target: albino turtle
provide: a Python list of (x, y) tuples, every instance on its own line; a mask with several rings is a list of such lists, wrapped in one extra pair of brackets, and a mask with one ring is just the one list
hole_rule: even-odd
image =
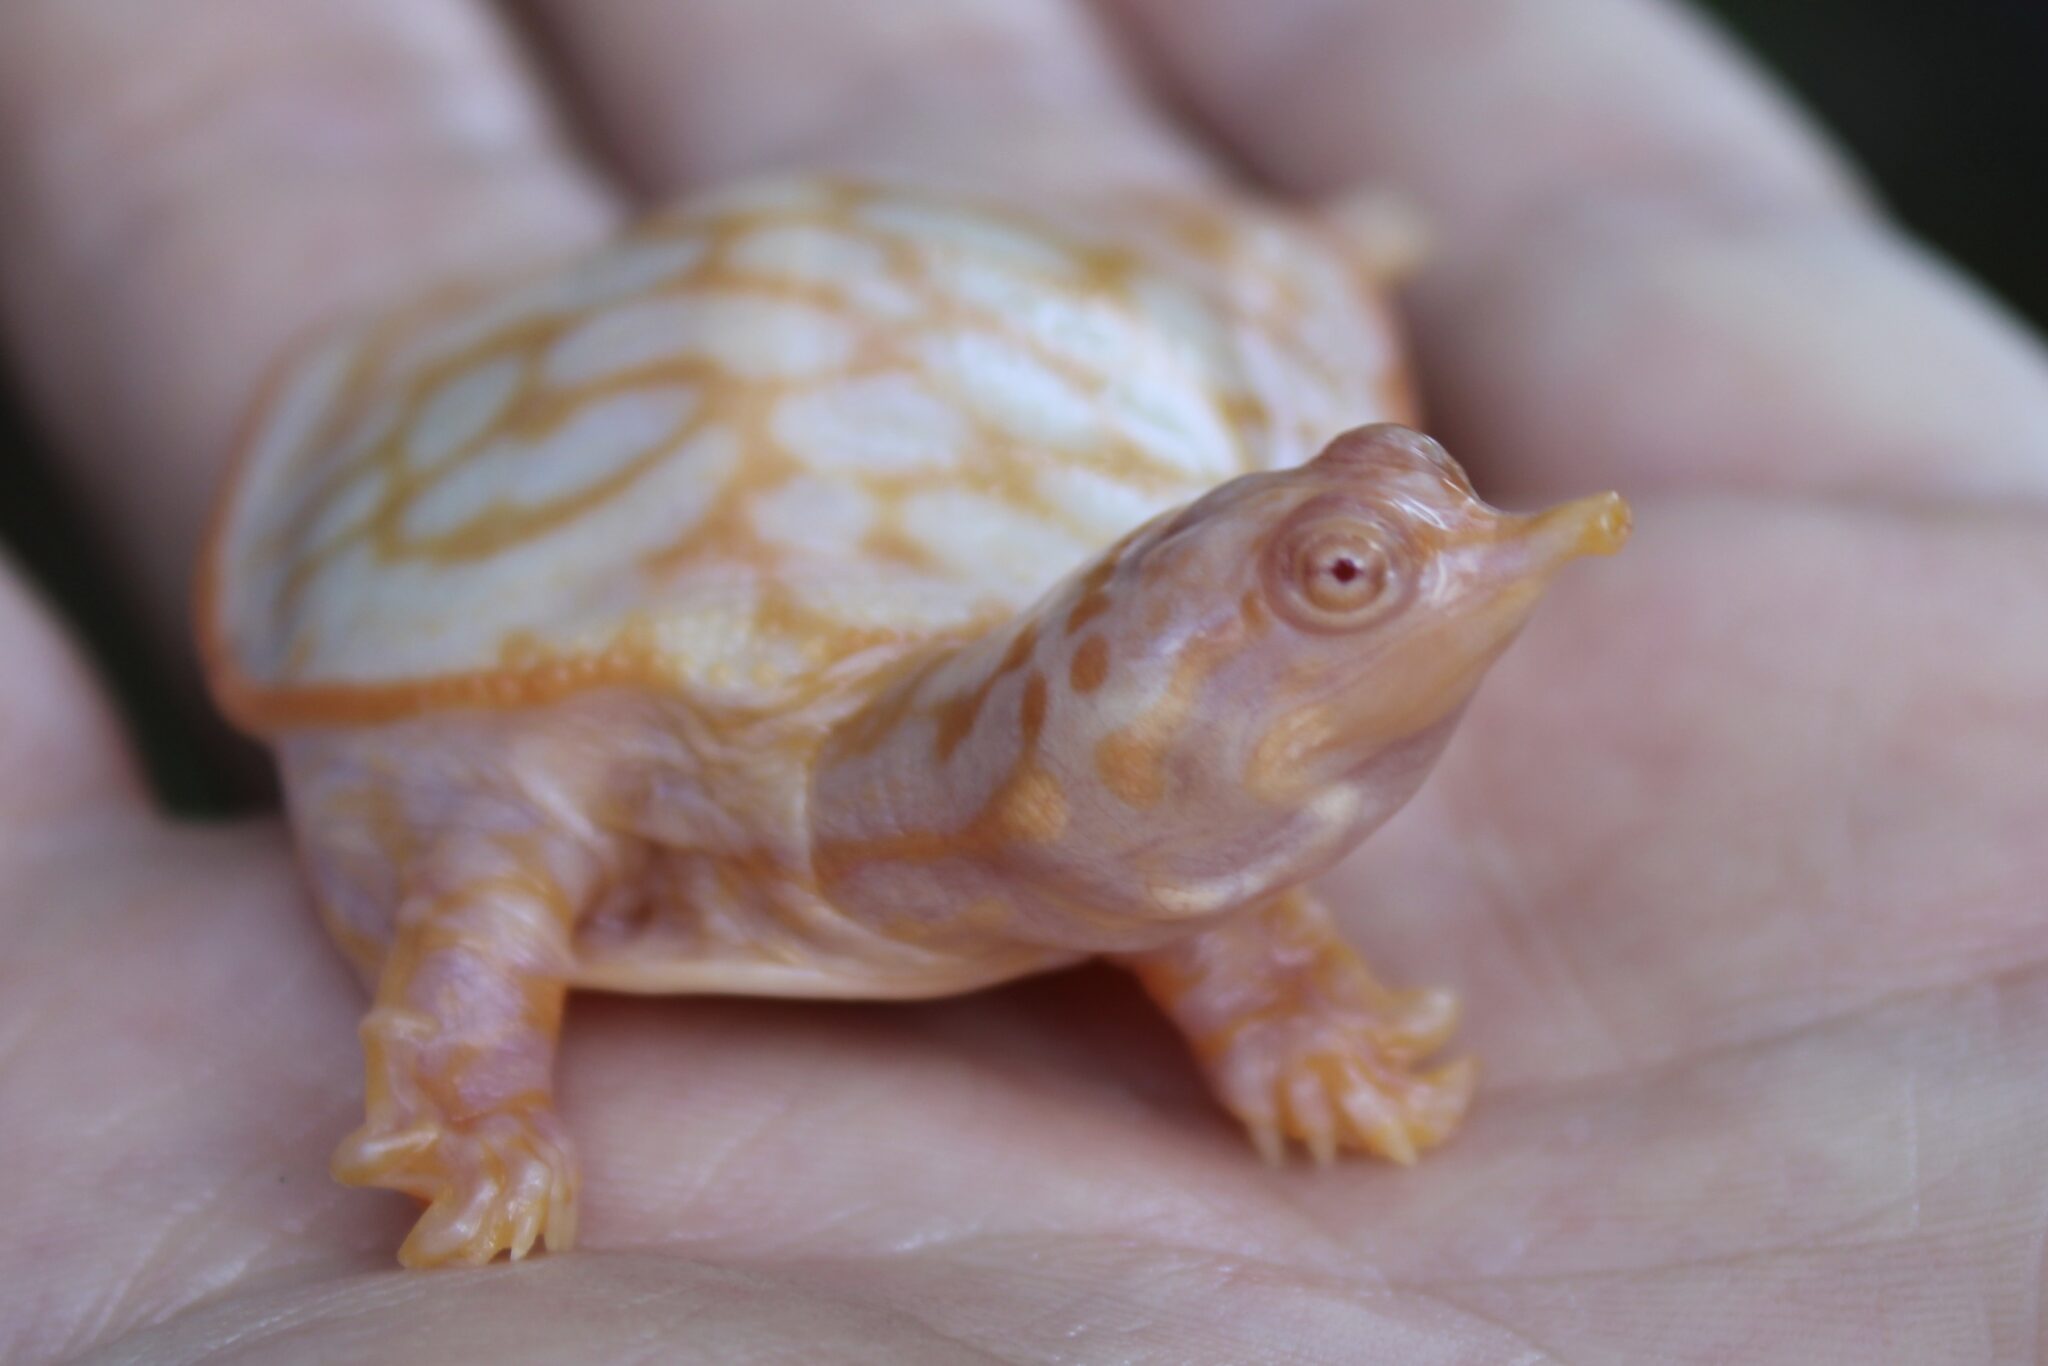
[(444, 301), (331, 338), (288, 370), (266, 401), (221, 508), (201, 589), (201, 627), (215, 693), (239, 724), (274, 741), (303, 858), (328, 927), (376, 988), (364, 1025), (368, 1118), (335, 1155), (336, 1175), (430, 1202), (399, 1256), (409, 1265), (478, 1260), (572, 1241), (577, 1171), (551, 1104), (551, 1065), (566, 988), (891, 999), (956, 993), (1103, 954), (1128, 967), (1191, 1040), (1222, 1101), (1270, 1157), (1291, 1137), (1322, 1159), (1350, 1147), (1406, 1162), (1454, 1128), (1470, 1096), (1470, 1063), (1416, 1072), (1454, 1023), (1449, 994), (1381, 988), (1304, 888), (1415, 790), (1476, 683), (1564, 560), (1619, 547), (1627, 510), (1613, 494), (1522, 517), (1489, 509), (1435, 442), (1387, 421), (1409, 416), (1399, 355), (1367, 261), (1330, 226), (1243, 202), (1100, 201), (1070, 212), (1027, 211), (901, 187), (799, 178), (698, 198), (543, 279)]

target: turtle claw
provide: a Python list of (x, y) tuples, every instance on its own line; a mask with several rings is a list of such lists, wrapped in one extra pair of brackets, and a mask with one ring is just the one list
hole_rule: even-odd
[(1244, 1120), (1248, 1135), (1255, 1149), (1266, 1164), (1276, 1168), (1284, 1166), (1286, 1159), (1286, 1140), (1277, 1122), (1269, 1117)]
[(330, 1161), (330, 1170), (337, 1180), (350, 1185), (379, 1185), (378, 1173), (403, 1170), (435, 1144), (441, 1127), (431, 1123), (416, 1123), (397, 1130), (381, 1131), (366, 1122), (342, 1141)]
[(1339, 1102), (1360, 1148), (1402, 1166), (1412, 1165), (1419, 1157), (1415, 1142), (1383, 1096), (1367, 1088), (1351, 1088), (1342, 1093)]
[(1287, 1132), (1301, 1141), (1318, 1167), (1328, 1167), (1334, 1163), (1338, 1147), (1338, 1127), (1332, 1104), (1333, 1098), (1312, 1068), (1282, 1078), (1280, 1086), (1283, 1113)]
[(1363, 1152), (1405, 1166), (1450, 1136), (1468, 1108), (1476, 1079), (1476, 1065), (1467, 1058), (1421, 1073), (1377, 1047), (1376, 1030), (1340, 1016), (1309, 1016), (1280, 1021), (1238, 1034), (1215, 1070), (1225, 1104), (1240, 1117), (1258, 1150), (1269, 1163), (1276, 1162), (1288, 1138), (1300, 1142), (1317, 1165), (1329, 1166), (1341, 1151)]
[(1299, 889), (1163, 949), (1133, 957), (1131, 964), (1141, 982), (1187, 1036), (1220, 1102), (1246, 1127), (1253, 1143), (1269, 1164), (1279, 1160), (1289, 1139), (1300, 1142), (1318, 1164), (1329, 1165), (1341, 1151), (1366, 1152), (1405, 1167), (1452, 1135), (1470, 1103), (1477, 1069), (1468, 1059), (1424, 1070), (1421, 1064), (1447, 1041), (1461, 1013), (1455, 994), (1439, 988), (1391, 989), (1378, 982), (1318, 901)]
[(1457, 1027), (1462, 1011), (1455, 993), (1439, 988), (1419, 988), (1390, 993), (1375, 1038), (1377, 1049), (1386, 1058), (1410, 1062), (1429, 1056), (1443, 1047)]
[(399, 1251), (399, 1260), (408, 1267), (487, 1263), (502, 1252), (519, 1261), (540, 1241), (551, 1251), (567, 1250), (574, 1242), (577, 1175), (572, 1155), (552, 1111), (536, 1108), (486, 1115), (466, 1122), (420, 1121), (384, 1136), (362, 1128), (345, 1140), (331, 1164), (336, 1177), (348, 1184), (384, 1187), (412, 1194), (429, 1203)]

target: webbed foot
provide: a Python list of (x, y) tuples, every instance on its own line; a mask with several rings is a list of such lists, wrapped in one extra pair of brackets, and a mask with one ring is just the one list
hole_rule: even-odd
[(540, 1241), (549, 1251), (565, 1251), (574, 1242), (578, 1178), (576, 1164), (561, 1123), (550, 1109), (536, 1107), (486, 1114), (460, 1122), (425, 1117), (394, 1129), (365, 1123), (339, 1145), (330, 1164), (334, 1177), (347, 1184), (401, 1190), (429, 1203), (398, 1252), (406, 1267), (488, 1263), (503, 1251), (518, 1261)]
[(1187, 1036), (1221, 1103), (1246, 1127), (1256, 1148), (1271, 1162), (1282, 1161), (1290, 1138), (1326, 1164), (1341, 1151), (1362, 1151), (1405, 1165), (1452, 1135), (1470, 1104), (1477, 1068), (1469, 1058), (1422, 1070), (1418, 1064), (1441, 1048), (1457, 1024), (1458, 1006), (1451, 993), (1431, 989), (1391, 991), (1377, 983), (1319, 904), (1297, 892), (1129, 963), (1141, 981)]
[(1361, 1151), (1406, 1165), (1453, 1133), (1470, 1102), (1477, 1068), (1470, 1058), (1418, 1072), (1376, 1044), (1371, 1023), (1313, 1010), (1252, 1027), (1237, 1035), (1208, 1066), (1219, 1100), (1244, 1124), (1263, 1157), (1276, 1164), (1284, 1160), (1286, 1139), (1298, 1140), (1319, 1163), (1329, 1164), (1340, 1150)]

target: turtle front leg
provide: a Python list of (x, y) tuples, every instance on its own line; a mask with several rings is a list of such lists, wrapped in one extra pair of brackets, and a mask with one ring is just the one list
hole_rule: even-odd
[(1420, 1072), (1415, 1065), (1442, 1046), (1456, 1024), (1457, 1001), (1442, 990), (1391, 991), (1377, 982), (1334, 924), (1326, 908), (1305, 892), (1295, 891), (1167, 947), (1122, 960), (1188, 1039), (1221, 1102), (1247, 1127), (1255, 1144), (1269, 1161), (1280, 1161), (1287, 1137), (1301, 1141), (1320, 1162), (1330, 1162), (1340, 1148), (1362, 1150), (1406, 1165), (1454, 1132), (1469, 1102), (1476, 1071), (1469, 1058)]
[(551, 1250), (567, 1249), (575, 1236), (577, 1175), (574, 1157), (552, 1105), (552, 1068), (563, 1009), (573, 906), (557, 885), (531, 868), (458, 867), (445, 857), (430, 865), (431, 878), (400, 905), (393, 944), (382, 966), (374, 1002), (360, 1029), (366, 1058), (366, 1120), (335, 1151), (331, 1171), (343, 1183), (400, 1190), (428, 1203), (398, 1256), (409, 1267), (488, 1262), (503, 1250), (518, 1260), (540, 1239)]

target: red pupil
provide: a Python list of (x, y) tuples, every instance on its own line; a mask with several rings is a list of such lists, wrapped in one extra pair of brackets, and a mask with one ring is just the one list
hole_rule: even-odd
[(1358, 578), (1362, 571), (1360, 565), (1348, 556), (1333, 561), (1330, 566), (1330, 573), (1338, 583), (1347, 584)]

